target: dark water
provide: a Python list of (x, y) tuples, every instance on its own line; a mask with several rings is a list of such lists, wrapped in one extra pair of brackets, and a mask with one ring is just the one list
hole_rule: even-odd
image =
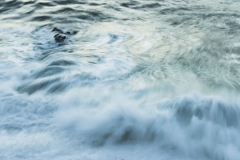
[[(0, 145), (0, 159), (9, 159), (98, 160), (132, 160), (136, 159), (145, 160), (151, 159), (162, 160), (239, 160), (240, 154), (240, 41), (240, 0), (215, 0), (211, 1), (179, 0), (166, 0), (109, 1), (101, 0), (97, 1), (63, 0), (50, 1), (44, 0), (5, 0), (0, 0)], [(67, 38), (59, 43), (53, 38), (57, 33)], [(63, 32), (52, 30), (56, 27)]]

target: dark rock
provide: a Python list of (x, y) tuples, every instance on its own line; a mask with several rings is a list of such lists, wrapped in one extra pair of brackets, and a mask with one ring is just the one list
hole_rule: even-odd
[(66, 36), (63, 36), (59, 34), (56, 34), (54, 37), (55, 41), (58, 42), (63, 42), (66, 38)]
[(66, 34), (70, 35), (71, 33), (69, 31), (64, 34)]
[(55, 27), (52, 31), (53, 33), (55, 31), (59, 33), (63, 34), (65, 33), (61, 30)]
[(52, 31), (53, 32), (57, 32), (57, 33), (54, 37), (55, 41), (58, 42), (63, 42), (68, 36), (77, 34), (79, 32), (75, 31), (70, 32), (70, 31), (65, 32), (60, 29), (59, 29), (55, 27)]

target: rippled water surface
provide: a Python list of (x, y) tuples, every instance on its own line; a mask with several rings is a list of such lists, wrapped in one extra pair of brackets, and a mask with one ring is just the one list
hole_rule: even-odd
[[(110, 0), (52, 0), (0, 0), (0, 145), (0, 159), (35, 160), (49, 159), (56, 160), (204, 160), (239, 160), (240, 154), (240, 21), (240, 0), (140, 0)], [(53, 38), (57, 34), (67, 37), (59, 43)], [(57, 27), (60, 31), (52, 30)]]

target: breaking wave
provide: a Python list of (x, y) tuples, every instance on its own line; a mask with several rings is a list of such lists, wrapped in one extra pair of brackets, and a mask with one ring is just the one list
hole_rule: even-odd
[(103, 1), (59, 0), (51, 1), (35, 0), (31, 1), (23, 0), (6, 0), (0, 2), (0, 117), (0, 137), (1, 141), (0, 152), (0, 159), (75, 159), (79, 160), (106, 159), (126, 160), (131, 159), (190, 160), (194, 159), (205, 160), (238, 160), (240, 156), (240, 103), (239, 99), (240, 77), (240, 39), (239, 34), (240, 22), (239, 3), (235, 0), (214, 0), (210, 2), (202, 1), (145, 1), (141, 0), (133, 1)]

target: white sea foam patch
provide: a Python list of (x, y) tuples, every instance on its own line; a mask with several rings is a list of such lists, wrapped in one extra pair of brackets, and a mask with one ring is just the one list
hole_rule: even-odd
[[(6, 156), (15, 156), (13, 155), (14, 154), (10, 155), (12, 151), (22, 150), (20, 151), (25, 153), (23, 154), (28, 154), (28, 153), (30, 149), (32, 153), (46, 150), (46, 148), (48, 148), (50, 144), (54, 144), (54, 139), (49, 133), (45, 132), (39, 133), (41, 132), (35, 133), (28, 132), (30, 133), (22, 132), (15, 134), (17, 133), (3, 132), (3, 130), (0, 134), (2, 140), (1, 141), (0, 152), (2, 156), (8, 154), (10, 154)], [(19, 155), (24, 153), (18, 153)]]
[(95, 55), (97, 54), (89, 55), (80, 55), (72, 54), (67, 55), (58, 53), (59, 54), (53, 54), (44, 59), (40, 65), (40, 63), (25, 65), (25, 69), (29, 71), (22, 77), (23, 77), (15, 88), (18, 92), (31, 94), (36, 93), (42, 91), (49, 93), (58, 92), (62, 92), (67, 89), (76, 87), (89, 85), (94, 86), (101, 83), (101, 84), (105, 83), (110, 85), (112, 83), (117, 82), (121, 79), (123, 79), (134, 69), (136, 65), (133, 59), (124, 55), (113, 54)]
[[(60, 108), (56, 115), (56, 121), (61, 130), (66, 133), (65, 136), (70, 137), (72, 141), (77, 141), (81, 144), (93, 146), (132, 145), (140, 143), (145, 144), (151, 143), (160, 150), (165, 149), (169, 151), (176, 151), (176, 153), (183, 153), (188, 156), (210, 159), (226, 159), (237, 160), (240, 153), (240, 141), (238, 137), (240, 133), (240, 111), (239, 104), (232, 103), (223, 101), (218, 98), (208, 98), (197, 95), (182, 97), (172, 100), (163, 100), (153, 104), (144, 102), (144, 100), (126, 98), (126, 92), (124, 96), (120, 96), (124, 93), (107, 93), (103, 91), (102, 94), (95, 92), (90, 94), (85, 90), (79, 93), (79, 98), (71, 92), (68, 96), (76, 100), (74, 101), (67, 97), (60, 102), (65, 106)], [(82, 95), (84, 91), (86, 95), (82, 97)], [(117, 96), (119, 98), (112, 98)]]
[(8, 95), (1, 94), (0, 103), (0, 115), (1, 117), (0, 130), (1, 128), (0, 135), (1, 144), (0, 149), (0, 159), (25, 159), (41, 152), (45, 152), (51, 145), (55, 146), (53, 142), (56, 142), (48, 131), (51, 130), (49, 126), (52, 112), (55, 110), (55, 107), (42, 99), (38, 98), (28, 98), (24, 96), (19, 96), (19, 97), (14, 94), (6, 94)]
[(3, 37), (1, 41), (0, 39), (1, 44), (0, 42), (1, 52), (0, 50), (1, 55), (0, 56), (5, 58), (5, 59), (9, 57), (10, 59), (14, 59), (18, 58), (19, 60), (17, 61), (20, 61), (21, 58), (27, 58), (34, 55), (34, 50), (33, 52), (34, 44), (32, 43), (32, 39), (30, 35), (32, 30), (35, 28), (33, 27), (24, 25), (20, 27), (19, 25), (13, 24), (2, 24), (0, 27), (1, 37)]

